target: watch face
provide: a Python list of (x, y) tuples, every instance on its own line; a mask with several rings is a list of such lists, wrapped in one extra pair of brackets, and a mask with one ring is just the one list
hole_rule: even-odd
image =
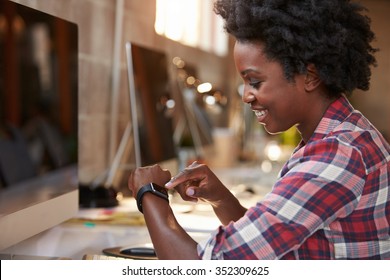
[(169, 202), (169, 198), (168, 193), (166, 189), (154, 183), (150, 183), (144, 186), (139, 189), (136, 197), (137, 203), (138, 208), (141, 213), (143, 213), (142, 206), (142, 199), (144, 194), (148, 192), (150, 192), (153, 194), (166, 200)]
[(167, 194), (167, 190), (164, 188), (156, 184), (152, 183), (151, 186), (154, 191), (156, 191), (160, 192), (164, 194)]

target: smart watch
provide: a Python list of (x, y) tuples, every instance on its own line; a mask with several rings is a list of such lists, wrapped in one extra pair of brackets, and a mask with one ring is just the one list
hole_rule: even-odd
[(169, 198), (167, 190), (165, 188), (158, 185), (154, 183), (149, 183), (149, 184), (142, 186), (138, 191), (136, 199), (137, 203), (138, 210), (142, 213), (143, 213), (142, 203), (142, 199), (144, 195), (144, 194), (149, 192), (168, 201), (169, 201)]

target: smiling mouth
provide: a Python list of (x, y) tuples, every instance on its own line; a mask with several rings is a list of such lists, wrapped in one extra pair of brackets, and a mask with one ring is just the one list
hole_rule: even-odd
[(253, 110), (253, 111), (255, 114), (259, 122), (263, 121), (266, 116), (268, 112), (269, 111), (264, 109), (262, 110)]
[(260, 111), (256, 111), (256, 109), (254, 112), (257, 117), (261, 117), (265, 115), (265, 111), (264, 110)]

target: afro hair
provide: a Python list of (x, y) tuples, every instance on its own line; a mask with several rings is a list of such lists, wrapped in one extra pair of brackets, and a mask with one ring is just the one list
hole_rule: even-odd
[(342, 94), (351, 94), (354, 89), (369, 90), (371, 72), (370, 65), (376, 66), (376, 61), (374, 55), (377, 50), (370, 45), (375, 38), (375, 36), (370, 27), (370, 19), (362, 13), (367, 10), (360, 5), (347, 0), (216, 0), (214, 9), (225, 21), (225, 30), (239, 41), (253, 41), (257, 40), (263, 42), (265, 46), (265, 53), (268, 59), (280, 62), (283, 67), (286, 78), (292, 82), (295, 74), (305, 73), (307, 65), (314, 64), (323, 82), (327, 88), (331, 96), (338, 96)]

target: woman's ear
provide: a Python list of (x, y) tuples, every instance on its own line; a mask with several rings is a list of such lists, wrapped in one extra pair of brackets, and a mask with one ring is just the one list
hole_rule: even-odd
[(316, 89), (321, 85), (322, 81), (319, 76), (318, 73), (318, 72), (314, 64), (309, 64), (307, 67), (307, 71), (305, 79), (305, 90), (308, 92), (310, 92)]

